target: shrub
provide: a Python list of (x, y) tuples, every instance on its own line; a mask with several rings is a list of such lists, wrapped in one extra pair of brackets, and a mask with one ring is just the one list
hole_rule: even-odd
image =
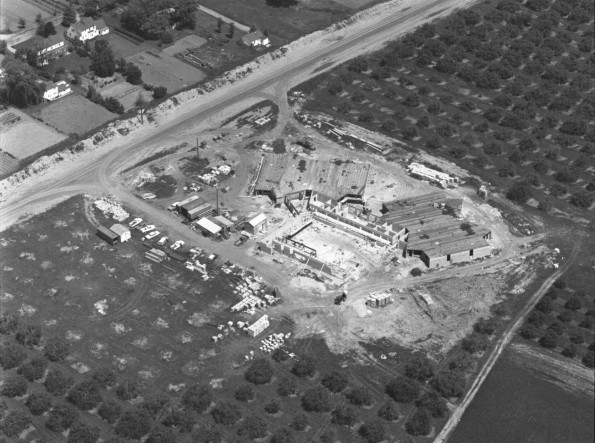
[(293, 441), (293, 435), (291, 431), (289, 429), (285, 428), (280, 428), (274, 432), (272, 437), (269, 443), (292, 443)]
[(520, 333), (523, 338), (530, 340), (535, 339), (538, 335), (538, 328), (531, 324), (525, 324), (521, 329)]
[[(531, 189), (527, 186), (521, 183), (515, 183), (508, 191), (505, 196), (510, 200), (522, 204), (528, 201), (532, 194)], [(508, 171), (502, 171), (505, 177), (508, 175)], [(500, 176), (500, 170), (499, 173)]]
[(121, 399), (126, 401), (131, 400), (139, 396), (139, 388), (138, 383), (134, 381), (129, 379), (124, 380), (116, 387), (115, 392), (117, 396)]
[(535, 308), (537, 310), (545, 314), (548, 314), (552, 312), (553, 308), (553, 304), (550, 298), (545, 297), (540, 300), (537, 304)]
[(287, 377), (280, 380), (277, 390), (277, 394), (281, 396), (288, 396), (297, 394), (298, 388), (297, 390), (297, 385), (293, 377)]
[(573, 333), (575, 334), (570, 334), (569, 339), (572, 344), (579, 345), (583, 343), (584, 341), (583, 335), (580, 333)]
[(146, 395), (141, 405), (141, 407), (148, 411), (151, 415), (153, 419), (160, 417), (163, 412), (167, 409), (170, 409), (170, 399), (167, 395), (160, 391), (154, 391)]
[(164, 44), (169, 44), (173, 42), (173, 36), (170, 32), (166, 31), (165, 31), (161, 33), (160, 38), (161, 42)]
[(558, 337), (553, 331), (549, 330), (548, 330), (544, 336), (539, 340), (540, 345), (545, 348), (552, 349), (558, 346)]
[(328, 412), (330, 409), (330, 399), (327, 390), (323, 388), (314, 388), (307, 391), (303, 396), (301, 400), (301, 404), (304, 410), (308, 412)]
[(196, 384), (189, 387), (183, 395), (182, 400), (183, 404), (189, 408), (199, 413), (204, 413), (213, 401), (213, 397), (211, 389), (209, 387)]
[(305, 377), (309, 377), (313, 376), (316, 370), (313, 360), (309, 357), (306, 356), (301, 358), (292, 366), (291, 371), (293, 374), (301, 378)]
[(223, 402), (216, 405), (211, 412), (212, 417), (217, 424), (222, 424), (226, 426), (232, 426), (240, 420), (241, 416), (240, 410), (237, 405), (229, 402)]
[(595, 364), (595, 356), (593, 351), (590, 351), (586, 352), (582, 359), (583, 364), (587, 367), (589, 368), (593, 368)]
[(386, 438), (386, 430), (383, 422), (377, 419), (374, 419), (370, 421), (363, 424), (358, 431), (361, 436), (369, 443), (378, 443), (382, 441)]
[(465, 386), (465, 377), (463, 372), (458, 370), (444, 370), (436, 375), (431, 381), (431, 386), (445, 398), (460, 397), (464, 394)]
[(346, 395), (347, 398), (352, 404), (360, 406), (364, 405), (368, 406), (372, 404), (373, 400), (370, 393), (368, 389), (361, 387), (356, 387), (349, 391)]
[(554, 333), (559, 336), (564, 334), (566, 330), (566, 329), (562, 323), (558, 322), (554, 322), (548, 327), (548, 331), (550, 331)]
[(56, 362), (62, 361), (70, 354), (70, 346), (68, 342), (59, 338), (50, 338), (42, 351), (49, 361)]
[[(288, 353), (283, 349), (282, 348), (278, 348), (272, 353), (272, 357), (275, 361), (280, 363), (286, 361), (289, 357)], [(306, 140), (303, 141), (305, 147), (307, 146), (311, 147), (312, 145), (310, 141), (306, 139)]]
[(420, 268), (416, 267), (410, 271), (410, 274), (414, 277), (418, 277), (422, 275), (422, 270)]
[(462, 340), (462, 348), (471, 354), (479, 353), (485, 351), (489, 345), (489, 340), (485, 335), (474, 332), (470, 335)]
[(40, 415), (47, 411), (51, 408), (52, 404), (52, 397), (49, 393), (45, 392), (35, 392), (29, 395), (25, 403), (31, 414), (36, 415)]
[[(72, 425), (68, 436), (67, 443), (95, 443), (99, 439), (100, 435), (100, 430), (95, 426), (91, 426), (86, 424), (79, 421)], [(150, 443), (148, 439), (147, 442)]]
[(571, 196), (569, 200), (572, 205), (576, 207), (585, 209), (590, 207), (593, 202), (593, 197), (589, 194), (583, 191), (578, 191), (580, 192), (575, 193)]
[(455, 358), (449, 362), (448, 366), (450, 370), (455, 370), (465, 371), (473, 369), (475, 366), (475, 361), (471, 355), (466, 352), (462, 352), (457, 354)]
[(102, 388), (111, 387), (115, 386), (117, 378), (116, 372), (112, 368), (104, 367), (99, 367), (94, 371), (92, 375), (92, 379)]
[(544, 324), (545, 316), (542, 312), (533, 310), (530, 314), (527, 319), (527, 323), (531, 324), (539, 328), (540, 327)]
[(434, 375), (434, 371), (432, 363), (425, 357), (416, 357), (405, 365), (405, 376), (422, 381), (428, 380), (430, 378)]
[(273, 375), (273, 370), (268, 359), (260, 358), (253, 361), (249, 368), (245, 371), (244, 375), (247, 381), (258, 385), (270, 383), (272, 379)]
[(264, 406), (264, 410), (269, 414), (273, 415), (279, 412), (281, 406), (279, 401), (275, 399), (273, 399), (268, 403)]
[(249, 385), (244, 385), (242, 386), (236, 390), (234, 395), (235, 399), (239, 401), (246, 402), (250, 401), (254, 399), (254, 392), (251, 386)]
[(122, 411), (122, 407), (118, 402), (111, 400), (106, 400), (99, 406), (98, 411), (98, 415), (108, 423), (113, 425), (117, 421), (120, 416)]
[(54, 405), (49, 413), (48, 419), (46, 422), (46, 427), (52, 431), (60, 433), (70, 428), (78, 418), (79, 415), (76, 409), (71, 405), (63, 403), (59, 403)]
[(153, 98), (155, 99), (159, 99), (164, 98), (167, 94), (167, 87), (163, 86), (156, 86), (153, 90)]
[(394, 400), (401, 403), (410, 403), (418, 397), (420, 391), (420, 387), (418, 383), (411, 379), (401, 377), (391, 380), (386, 387), (386, 393)]
[(405, 426), (406, 431), (410, 434), (415, 436), (422, 435), (428, 435), (430, 431), (431, 420), (430, 414), (426, 409), (422, 408), (418, 408), (411, 418), (407, 422)]
[(570, 310), (576, 311), (582, 308), (582, 303), (579, 297), (573, 296), (565, 303), (565, 308), (569, 309)]
[(429, 411), (433, 418), (440, 418), (446, 416), (448, 409), (446, 403), (443, 398), (441, 398), (438, 392), (434, 390), (430, 390), (423, 394), (415, 403), (418, 408), (423, 408)]
[(73, 383), (73, 378), (69, 375), (64, 374), (63, 372), (57, 369), (50, 369), (46, 377), (44, 384), (45, 387), (48, 392), (56, 396), (60, 396), (65, 394)]
[(486, 319), (482, 317), (475, 323), (473, 327), (475, 332), (482, 334), (489, 335), (493, 335), (496, 331), (500, 325), (500, 321), (495, 318)]
[(140, 408), (136, 408), (125, 411), (122, 415), (115, 428), (116, 434), (122, 437), (132, 439), (140, 439), (150, 431), (151, 427), (151, 419), (150, 414), (145, 410)]
[(10, 410), (7, 414), (2, 421), (0, 428), (3, 434), (10, 438), (15, 438), (19, 436), (19, 434), (29, 427), (31, 420), (29, 416), (25, 413), (21, 411), (17, 410)]
[(398, 408), (396, 403), (390, 400), (389, 400), (380, 407), (378, 411), (378, 416), (388, 421), (397, 421), (399, 418), (399, 413)]
[(263, 418), (258, 415), (254, 414), (249, 414), (246, 418), (241, 425), (237, 432), (239, 436), (246, 437), (252, 440), (265, 437), (267, 433), (267, 423)]
[(322, 379), (320, 383), (330, 391), (335, 393), (343, 391), (347, 387), (348, 381), (347, 377), (342, 373), (335, 371), (326, 374)]
[(83, 381), (72, 388), (69, 393), (67, 399), (79, 409), (85, 411), (95, 408), (102, 400), (100, 393), (98, 384), (93, 381)]
[(308, 426), (308, 419), (306, 415), (302, 413), (298, 413), (300, 414), (295, 415), (290, 425), (291, 428), (295, 430), (300, 432), (305, 430)]
[(3, 377), (3, 383), (0, 389), (0, 395), (2, 395), (9, 398), (20, 397), (27, 393), (28, 383), (26, 378), (20, 375), (16, 374)]
[(24, 324), (18, 324), (17, 331), (15, 337), (16, 341), (25, 346), (32, 347), (38, 345), (41, 339), (41, 329), (38, 325)]
[(567, 310), (565, 311), (564, 311), (557, 317), (560, 321), (564, 323), (568, 323), (573, 320), (573, 315), (572, 311)]
[(576, 356), (576, 351), (577, 353), (576, 347), (574, 344), (570, 344), (570, 345), (562, 350), (561, 354), (566, 357), (573, 358)]
[(27, 355), (24, 349), (20, 346), (10, 342), (6, 342), (1, 344), (0, 345), (0, 366), (6, 370), (14, 368), (20, 365), (26, 357)]
[(16, 331), (19, 324), (19, 317), (15, 315), (11, 314), (4, 314), (0, 319), (0, 334), (6, 335), (14, 333)]

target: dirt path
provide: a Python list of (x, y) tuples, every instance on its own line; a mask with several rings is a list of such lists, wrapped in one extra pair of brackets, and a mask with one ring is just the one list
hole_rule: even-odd
[(510, 324), (503, 335), (499, 340), (465, 396), (455, 409), (439, 434), (434, 441), (434, 443), (443, 443), (447, 441), (459, 422), (467, 408), (471, 403), (504, 349), (508, 345), (527, 316), (550, 287), (570, 266), (580, 252), (581, 244), (580, 240), (576, 242), (572, 252), (565, 263), (546, 280), (539, 289), (529, 300), (514, 322)]

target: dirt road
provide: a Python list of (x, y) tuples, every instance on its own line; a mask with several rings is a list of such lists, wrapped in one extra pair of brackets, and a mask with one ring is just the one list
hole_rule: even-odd
[(450, 416), (447, 422), (439, 434), (434, 441), (434, 443), (443, 443), (447, 441), (459, 422), (468, 406), (469, 406), (501, 354), (504, 349), (508, 345), (527, 316), (540, 299), (556, 280), (566, 271), (577, 256), (580, 250), (581, 242), (577, 241), (573, 250), (565, 263), (545, 281), (539, 289), (529, 300), (514, 322), (509, 325), (504, 334), (498, 341), (495, 347), (468, 391), (463, 399)]

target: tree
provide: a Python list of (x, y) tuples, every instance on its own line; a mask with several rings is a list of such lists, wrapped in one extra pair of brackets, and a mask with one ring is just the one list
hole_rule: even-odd
[(321, 384), (333, 393), (337, 393), (342, 391), (346, 388), (348, 383), (348, 379), (345, 374), (335, 371), (328, 373), (321, 379)]
[(377, 419), (374, 419), (363, 424), (358, 431), (361, 436), (366, 439), (367, 443), (378, 443), (382, 441), (386, 438), (386, 430), (383, 422)]
[(308, 412), (328, 412), (330, 409), (330, 399), (327, 390), (323, 388), (314, 388), (307, 391), (303, 396), (301, 400), (302, 407)]
[(485, 351), (489, 344), (489, 340), (485, 335), (474, 332), (470, 335), (462, 340), (462, 348), (471, 354), (479, 353)]
[(445, 416), (448, 412), (448, 408), (444, 400), (437, 391), (433, 390), (429, 390), (422, 395), (415, 403), (418, 408), (422, 408), (428, 410), (433, 418), (441, 418)]
[(415, 357), (414, 359), (408, 362), (405, 366), (405, 375), (410, 378), (422, 381), (428, 380), (430, 378), (434, 375), (434, 371), (432, 363), (425, 357)]
[(315, 368), (314, 362), (309, 356), (304, 356), (298, 360), (291, 368), (291, 372), (298, 377), (302, 378), (307, 377), (312, 377), (316, 371), (316, 366)]
[(298, 414), (294, 416), (290, 425), (291, 428), (295, 430), (300, 432), (305, 430), (308, 426), (308, 419), (306, 415), (302, 413), (298, 413)]
[(66, 6), (63, 12), (63, 16), (62, 20), (61, 25), (68, 28), (70, 25), (76, 21), (76, 12), (72, 6), (72, 4), (68, 4), (70, 5)]
[(267, 403), (264, 407), (265, 412), (272, 415), (277, 414), (280, 410), (281, 406), (279, 401), (276, 399), (272, 399), (271, 401)]
[(176, 443), (176, 434), (170, 429), (161, 425), (155, 425), (152, 429), (145, 443)]
[(418, 136), (418, 132), (416, 127), (414, 126), (408, 126), (402, 129), (401, 136), (406, 140), (411, 140)]
[(564, 304), (565, 308), (574, 311), (576, 311), (582, 308), (582, 304), (581, 299), (575, 296), (573, 296)]
[(41, 339), (41, 328), (37, 325), (22, 323), (17, 327), (17, 331), (15, 337), (16, 341), (25, 346), (32, 347), (38, 345)]
[(353, 59), (348, 63), (347, 68), (349, 70), (355, 72), (363, 72), (368, 70), (369, 68), (368, 62), (366, 58), (362, 56), (360, 56)]
[(54, 362), (58, 362), (63, 360), (69, 355), (70, 351), (70, 346), (68, 342), (62, 339), (58, 338), (50, 338), (47, 343), (44, 347), (43, 351), (48, 360)]
[[(289, 357), (288, 353), (282, 348), (278, 348), (273, 351), (272, 355), (272, 359), (279, 363), (286, 361)], [(313, 142), (307, 137), (305, 137), (297, 142), (299, 144), (307, 149), (313, 150)]]
[(535, 325), (531, 324), (525, 324), (522, 328), (520, 332), (521, 336), (526, 339), (531, 340), (535, 339), (538, 335), (539, 331), (537, 327)]
[[(14, 333), (16, 331), (19, 324), (19, 317), (13, 314), (3, 314), (0, 318), (0, 334), (7, 335)], [(0, 342), (0, 348), (6, 344), (6, 342)], [(0, 360), (2, 356), (4, 354), (0, 351)]]
[(104, 389), (108, 387), (112, 387), (116, 385), (117, 375), (114, 369), (107, 367), (98, 367), (92, 374), (92, 378), (100, 387)]
[(45, 358), (37, 356), (38, 357), (34, 357), (19, 367), (17, 372), (25, 377), (28, 381), (33, 382), (42, 378), (45, 372), (47, 365), (47, 361)]
[(125, 379), (116, 387), (115, 392), (118, 397), (122, 400), (131, 400), (139, 396), (139, 388), (138, 383), (133, 380), (129, 379)]
[(20, 365), (26, 357), (27, 355), (24, 349), (20, 346), (11, 342), (5, 342), (0, 344), (0, 366), (6, 370), (14, 368)]
[(270, 383), (272, 379), (274, 372), (269, 360), (262, 358), (258, 358), (260, 359), (255, 359), (248, 369), (244, 373), (246, 380), (254, 384), (258, 385)]
[(142, 73), (140, 69), (135, 64), (131, 63), (127, 63), (126, 68), (125, 77), (126, 75), (126, 81), (134, 85), (137, 85), (142, 83)]
[(18, 375), (10, 375), (4, 378), (2, 386), (0, 388), (0, 395), (10, 398), (19, 397), (23, 396), (27, 393), (28, 383), (26, 378), (22, 376), (17, 374)]
[(332, 411), (331, 416), (331, 422), (338, 425), (351, 427), (355, 425), (359, 420), (356, 412), (353, 408), (349, 406), (344, 406), (342, 405), (337, 407)]
[(161, 43), (165, 45), (172, 43), (174, 39), (173, 35), (170, 33), (172, 32), (164, 31), (162, 33), (161, 31), (160, 37)]
[(99, 77), (109, 77), (113, 75), (115, 71), (115, 59), (112, 50), (107, 41), (103, 40), (97, 40), (95, 43), (94, 49), (91, 55), (91, 64), (90, 69)]
[(571, 196), (569, 201), (573, 205), (579, 208), (583, 208), (584, 209), (588, 208), (592, 205), (593, 201), (593, 196), (583, 191), (578, 191)]
[(72, 425), (68, 436), (67, 443), (95, 443), (99, 439), (100, 435), (100, 430), (95, 426), (91, 426), (85, 423), (78, 421)]
[(420, 390), (419, 384), (415, 381), (408, 378), (401, 377), (391, 380), (386, 387), (386, 393), (394, 400), (401, 403), (410, 403), (418, 397)]
[(515, 165), (510, 162), (506, 162), (498, 171), (498, 175), (501, 177), (513, 177), (516, 175), (516, 171), (514, 166)]
[(250, 401), (254, 399), (254, 392), (251, 386), (249, 385), (244, 385), (242, 386), (236, 390), (234, 395), (235, 399), (239, 401), (246, 402)]
[(267, 434), (267, 424), (265, 420), (260, 416), (253, 413), (248, 415), (241, 425), (237, 432), (239, 436), (246, 437), (252, 440), (265, 437)]
[(558, 337), (553, 331), (549, 330), (548, 330), (544, 336), (539, 340), (540, 345), (545, 348), (552, 349), (558, 346)]
[[(293, 443), (293, 435), (290, 429), (285, 428), (281, 428), (274, 432), (272, 437), (269, 443)], [(278, 0), (267, 0), (267, 3), (270, 3), (272, 1), (280, 1)]]
[(34, 415), (40, 415), (47, 411), (51, 408), (52, 404), (52, 396), (46, 392), (35, 392), (29, 395), (25, 403), (30, 412)]
[(72, 406), (65, 403), (57, 403), (59, 404), (54, 404), (49, 414), (48, 420), (46, 422), (46, 427), (52, 431), (60, 433), (69, 429), (78, 418), (78, 411)]
[(276, 393), (281, 396), (288, 396), (297, 394), (298, 388), (297, 390), (297, 385), (293, 377), (287, 377), (281, 379), (278, 386)]
[(99, 406), (98, 411), (98, 415), (107, 422), (112, 425), (118, 420), (121, 415), (122, 409), (121, 405), (117, 402), (113, 400), (106, 400)]
[(562, 323), (558, 322), (554, 322), (549, 326), (547, 330), (552, 332), (559, 336), (563, 335), (566, 331), (565, 327)]
[(586, 352), (582, 359), (583, 364), (587, 367), (592, 369), (595, 365), (595, 356), (594, 351), (591, 350)]
[(115, 428), (116, 434), (122, 437), (133, 439), (139, 439), (146, 435), (151, 430), (151, 419), (150, 414), (145, 410), (140, 408), (136, 408), (125, 411), (122, 415)]
[(360, 406), (368, 406), (372, 404), (373, 400), (371, 395), (368, 389), (361, 387), (357, 387), (350, 390), (346, 395), (347, 398), (352, 404)]
[(195, 419), (194, 414), (190, 411), (184, 408), (175, 407), (170, 409), (170, 412), (166, 415), (162, 421), (162, 424), (169, 427), (175, 427), (181, 432), (190, 432), (193, 428), (195, 423)]
[(19, 16), (18, 23), (18, 28), (21, 29), (25, 28), (26, 26), (26, 20), (24, 18), (20, 17)]
[(31, 420), (29, 416), (25, 413), (19, 410), (10, 410), (4, 418), (1, 423), (1, 430), (3, 434), (10, 438), (15, 438), (19, 436), (23, 431), (29, 427)]
[(378, 411), (378, 416), (388, 421), (395, 421), (399, 419), (399, 413), (398, 408), (396, 403), (390, 400), (389, 400), (380, 407)]
[(124, 112), (124, 108), (122, 104), (114, 97), (109, 97), (104, 100), (103, 105), (108, 111), (113, 112), (118, 114), (122, 114)]
[(37, 30), (37, 34), (44, 38), (47, 38), (52, 35), (55, 35), (57, 32), (54, 26), (52, 21), (48, 21), (44, 23), (39, 23)]
[(431, 427), (431, 422), (430, 413), (426, 409), (422, 408), (418, 408), (411, 418), (407, 422), (405, 426), (406, 431), (410, 434), (415, 436), (422, 435), (429, 435)]
[(79, 409), (83, 411), (87, 411), (94, 408), (101, 403), (102, 399), (100, 393), (100, 389), (98, 384), (90, 379), (79, 383), (72, 388), (69, 393), (67, 399)]
[(235, 24), (232, 22), (230, 22), (229, 27), (228, 33), (227, 35), (230, 39), (234, 37), (235, 31)]
[(167, 94), (167, 87), (163, 86), (158, 86), (153, 89), (153, 98), (155, 99), (159, 99), (164, 98)]
[(240, 420), (241, 416), (239, 407), (235, 404), (228, 402), (221, 402), (215, 406), (211, 412), (212, 417), (217, 424), (222, 424), (226, 426), (232, 426)]
[(449, 370), (440, 371), (432, 380), (430, 385), (445, 398), (460, 397), (464, 394), (465, 386), (465, 377), (463, 372), (458, 370)]

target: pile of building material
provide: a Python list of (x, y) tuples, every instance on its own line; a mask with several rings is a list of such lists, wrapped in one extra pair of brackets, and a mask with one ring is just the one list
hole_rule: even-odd
[(239, 312), (245, 309), (253, 312), (257, 308), (263, 308), (267, 305), (262, 299), (253, 295), (250, 295), (245, 298), (233, 306), (232, 305), (231, 312)]
[[(269, 353), (281, 347), (285, 344), (285, 340), (286, 336), (282, 333), (275, 333), (270, 335), (265, 339), (261, 340), (262, 345), (259, 350)], [(290, 333), (288, 333), (287, 338), (289, 337)]]
[(153, 248), (146, 252), (145, 255), (146, 258), (156, 263), (160, 263), (165, 260), (169, 260), (169, 258), (165, 252), (161, 250)]
[(94, 202), (95, 207), (105, 214), (111, 214), (114, 219), (121, 222), (129, 218), (130, 214), (125, 211), (118, 202), (109, 200), (108, 198), (104, 197)]
[(382, 293), (378, 293), (370, 294), (366, 299), (366, 305), (370, 307), (378, 308), (380, 307), (384, 307), (393, 302), (390, 292), (384, 292)]

